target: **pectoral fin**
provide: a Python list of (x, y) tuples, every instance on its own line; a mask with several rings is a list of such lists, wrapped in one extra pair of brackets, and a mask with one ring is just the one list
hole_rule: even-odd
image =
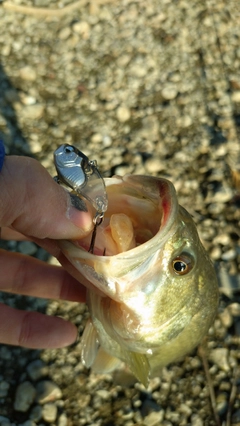
[(139, 353), (122, 350), (123, 355), (123, 359), (124, 359), (129, 368), (139, 381), (143, 383), (146, 388), (148, 386), (150, 370), (150, 366), (147, 358), (145, 354), (141, 354)]
[(109, 373), (113, 371), (121, 365), (121, 361), (115, 357), (112, 356), (106, 352), (105, 351), (102, 347), (100, 347), (93, 365), (92, 366), (92, 371), (93, 371), (97, 373)]
[(82, 363), (88, 368), (90, 368), (93, 364), (97, 355), (99, 346), (98, 337), (97, 332), (91, 320), (89, 319), (84, 330), (81, 341), (81, 355)]

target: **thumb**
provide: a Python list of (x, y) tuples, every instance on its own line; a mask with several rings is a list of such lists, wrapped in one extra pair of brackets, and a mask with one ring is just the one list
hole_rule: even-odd
[(56, 183), (41, 164), (35, 160), (29, 157), (7, 156), (4, 162), (3, 167), (0, 173), (0, 227), (10, 227), (25, 235), (43, 239), (43, 238), (60, 239), (75, 239), (80, 238), (91, 230), (92, 226), (92, 217), (89, 212), (77, 210), (72, 204), (70, 194)]

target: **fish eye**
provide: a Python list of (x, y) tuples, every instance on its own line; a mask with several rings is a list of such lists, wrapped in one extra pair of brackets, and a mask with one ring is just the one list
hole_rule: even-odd
[(192, 257), (184, 253), (177, 257), (172, 261), (172, 265), (174, 272), (178, 275), (185, 275), (190, 272), (193, 267), (194, 262), (193, 261)]

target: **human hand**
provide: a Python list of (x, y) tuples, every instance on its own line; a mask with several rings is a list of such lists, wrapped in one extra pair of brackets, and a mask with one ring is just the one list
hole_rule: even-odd
[[(33, 159), (26, 157), (6, 156), (0, 174), (0, 223), (2, 239), (29, 239), (36, 242), (65, 263), (58, 247), (57, 239), (75, 239), (80, 238), (92, 228), (92, 218), (90, 213), (77, 210), (72, 204), (69, 193), (56, 183), (40, 163)], [(49, 265), (37, 259), (20, 254), (0, 250), (0, 290), (12, 293), (54, 299), (62, 299), (81, 302), (85, 302), (85, 288), (65, 270), (61, 267)], [(16, 345), (32, 348), (54, 348), (66, 346), (74, 342), (77, 336), (77, 329), (73, 324), (58, 317), (53, 317), (34, 312), (17, 310), (0, 303), (0, 343)]]

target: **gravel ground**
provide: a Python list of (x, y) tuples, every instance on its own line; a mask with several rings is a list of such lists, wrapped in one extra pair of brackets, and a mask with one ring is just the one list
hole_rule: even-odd
[[(141, 173), (167, 177), (173, 182), (177, 190), (180, 203), (194, 216), (201, 237), (215, 264), (219, 275), (221, 299), (218, 316), (201, 351), (196, 351), (180, 362), (165, 368), (161, 376), (151, 380), (148, 390), (139, 384), (125, 370), (109, 375), (93, 375), (81, 365), (79, 343), (65, 349), (38, 351), (0, 345), (0, 425), (46, 425), (69, 426), (87, 425), (96, 426), (130, 425), (157, 426), (186, 425), (203, 426), (216, 424), (210, 401), (210, 393), (200, 353), (204, 352), (209, 364), (209, 375), (215, 391), (217, 411), (222, 425), (240, 425), (240, 378), (238, 369), (240, 333), (239, 220), (240, 216), (239, 201), (230, 178), (228, 163), (235, 169), (238, 165), (240, 138), (240, 3), (236, 0), (187, 1), (183, 0), (110, 0), (84, 1), (13, 0), (0, 3), (0, 136), (4, 139), (8, 153), (34, 156), (54, 175), (52, 154), (59, 144), (65, 143), (75, 144), (92, 159), (96, 159), (105, 176), (114, 174)], [(60, 315), (78, 324), (81, 335), (87, 316), (86, 306), (72, 303), (41, 300), (1, 293), (0, 299), (12, 306)], [(33, 243), (12, 241), (8, 243), (1, 242), (2, 246), (47, 260), (47, 254)]]

